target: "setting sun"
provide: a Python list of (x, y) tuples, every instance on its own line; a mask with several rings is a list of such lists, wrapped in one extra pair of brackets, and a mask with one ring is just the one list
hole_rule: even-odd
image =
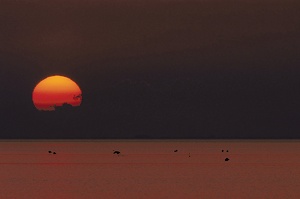
[(82, 94), (81, 90), (77, 84), (72, 80), (69, 78), (63, 76), (55, 75), (56, 76), (52, 76), (48, 77), (37, 84), (33, 91), (32, 98), (33, 102), (35, 106), (38, 110), (55, 110), (55, 107), (60, 106), (61, 106), (65, 103), (69, 104), (73, 106), (78, 106), (81, 104), (82, 98)]

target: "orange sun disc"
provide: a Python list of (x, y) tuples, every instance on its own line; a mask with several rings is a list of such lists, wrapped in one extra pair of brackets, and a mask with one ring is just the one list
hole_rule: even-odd
[(33, 91), (32, 98), (33, 102), (35, 106), (38, 110), (49, 110), (47, 111), (55, 110), (55, 107), (60, 106), (64, 104), (69, 104), (73, 106), (80, 106), (82, 99), (82, 93), (79, 87), (74, 81), (69, 78), (62, 76), (57, 75), (48, 77), (37, 84)]

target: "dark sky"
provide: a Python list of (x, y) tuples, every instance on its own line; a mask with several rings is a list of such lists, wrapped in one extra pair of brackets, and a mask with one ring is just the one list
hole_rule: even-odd
[[(0, 0), (0, 58), (1, 120), (0, 139), (18, 138), (161, 138), (300, 138), (300, 5), (298, 1), (280, 0), (164, 0), (141, 1), (121, 0), (47, 0), (43, 1), (35, 0)], [(48, 76), (56, 74), (64, 75), (76, 81), (83, 91), (83, 101), (80, 107), (52, 112), (36, 111), (31, 98), (33, 89), (38, 82)]]

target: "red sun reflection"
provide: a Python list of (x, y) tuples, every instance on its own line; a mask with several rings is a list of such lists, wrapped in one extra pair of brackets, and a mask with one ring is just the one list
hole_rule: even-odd
[(33, 91), (32, 98), (33, 102), (35, 106), (38, 110), (43, 110), (50, 111), (55, 110), (55, 106), (61, 106), (65, 103), (69, 104), (73, 106), (80, 106), (82, 99), (82, 93), (79, 87), (74, 81), (69, 78), (62, 76), (57, 75), (48, 77), (37, 84)]

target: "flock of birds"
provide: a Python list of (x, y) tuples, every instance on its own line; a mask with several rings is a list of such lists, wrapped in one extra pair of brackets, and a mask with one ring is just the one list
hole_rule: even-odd
[[(121, 153), (121, 152), (117, 150), (113, 150), (113, 154), (120, 155)], [(54, 154), (55, 156), (56, 152), (49, 150), (48, 153), (50, 154)], [(230, 159), (226, 157), (225, 160), (225, 161), (229, 161)], [(177, 149), (173, 151), (175, 152), (175, 153), (179, 151)], [(222, 148), (222, 153), (225, 152), (224, 148), (223, 150)], [(226, 150), (227, 154), (229, 151), (230, 150)], [(189, 157), (191, 157), (190, 153), (189, 152)]]
[[(225, 161), (229, 161), (230, 159), (226, 157), (225, 160)], [(229, 150), (226, 150), (226, 152), (229, 152)], [(224, 152), (224, 150), (221, 151)]]
[[(113, 154), (117, 154), (117, 155), (121, 154), (121, 152), (117, 150), (112, 150), (114, 151)], [(225, 160), (225, 161), (229, 161), (230, 159), (226, 157)], [(179, 151), (177, 149), (173, 151), (175, 152), (175, 153)], [(225, 152), (225, 149), (224, 151), (222, 148), (222, 152)], [(191, 157), (190, 153), (189, 152), (189, 157)], [(227, 153), (228, 151), (229, 153), (229, 150), (226, 150)]]

